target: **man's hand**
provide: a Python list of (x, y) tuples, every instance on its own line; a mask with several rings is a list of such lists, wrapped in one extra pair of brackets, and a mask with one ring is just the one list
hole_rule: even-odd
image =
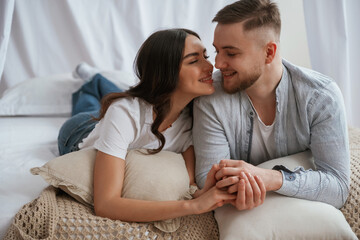
[(239, 210), (244, 210), (251, 209), (260, 205), (264, 202), (266, 194), (265, 186), (261, 179), (257, 176), (253, 176), (249, 173), (242, 172), (240, 175), (240, 183), (233, 185), (237, 187), (237, 195), (236, 199), (230, 202), (234, 206)]
[(228, 192), (231, 193), (237, 192), (239, 188), (238, 184), (235, 184), (242, 178), (240, 173), (244, 172), (249, 173), (253, 176), (257, 176), (261, 179), (265, 186), (266, 191), (274, 191), (279, 189), (282, 185), (282, 176), (281, 172), (275, 170), (263, 169), (252, 165), (241, 160), (221, 160), (218, 166), (223, 166), (216, 172), (215, 177), (218, 181), (216, 184), (217, 187), (220, 188), (228, 187)]

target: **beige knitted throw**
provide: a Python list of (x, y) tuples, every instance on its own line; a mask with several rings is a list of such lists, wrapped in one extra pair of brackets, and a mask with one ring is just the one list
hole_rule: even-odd
[[(212, 213), (208, 213), (200, 215), (193, 215), (181, 218), (181, 226), (176, 232), (170, 233), (165, 233), (159, 230), (149, 223), (131, 223), (106, 219), (95, 216), (92, 208), (82, 205), (61, 191), (49, 186), (41, 194), (38, 198), (27, 204), (17, 213), (4, 239), (102, 239), (166, 239), (170, 240), (185, 239), (207, 240), (218, 239), (219, 235), (217, 225)], [(349, 197), (347, 202), (341, 210), (357, 237), (360, 238), (360, 215), (359, 211), (360, 199), (360, 129), (350, 128), (349, 131), (351, 158), (351, 188)]]

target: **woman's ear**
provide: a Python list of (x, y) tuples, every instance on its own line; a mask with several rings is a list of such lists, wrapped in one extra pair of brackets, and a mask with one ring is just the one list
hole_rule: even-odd
[(277, 49), (277, 44), (274, 42), (269, 42), (266, 46), (266, 55), (265, 62), (266, 64), (270, 64), (273, 60), (275, 58)]

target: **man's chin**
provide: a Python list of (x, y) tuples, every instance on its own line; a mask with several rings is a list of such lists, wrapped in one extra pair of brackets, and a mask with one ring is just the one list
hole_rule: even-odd
[(222, 85), (222, 87), (225, 92), (229, 94), (233, 94), (238, 92), (241, 90), (237, 87), (235, 87), (228, 84), (225, 84), (223, 80)]

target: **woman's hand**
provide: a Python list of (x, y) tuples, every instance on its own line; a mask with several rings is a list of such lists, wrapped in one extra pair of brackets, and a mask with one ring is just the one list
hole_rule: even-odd
[(221, 165), (220, 167), (219, 164), (214, 164), (208, 173), (207, 176), (204, 186), (201, 190), (196, 191), (193, 195), (194, 198), (197, 198), (204, 193), (214, 186), (216, 185), (217, 180), (215, 176), (217, 172), (217, 171), (221, 169)]
[(222, 167), (218, 164), (214, 164), (208, 173), (207, 176), (205, 183), (203, 188), (204, 192), (208, 190), (214, 186), (215, 186), (217, 182), (216, 175), (217, 171), (219, 171)]
[(196, 214), (200, 214), (211, 211), (215, 209), (224, 205), (224, 204), (232, 202), (236, 200), (236, 195), (234, 194), (229, 194), (227, 191), (216, 188), (216, 186), (214, 186), (208, 190), (203, 192), (204, 193), (197, 198), (192, 200), (189, 200), (193, 202)]

